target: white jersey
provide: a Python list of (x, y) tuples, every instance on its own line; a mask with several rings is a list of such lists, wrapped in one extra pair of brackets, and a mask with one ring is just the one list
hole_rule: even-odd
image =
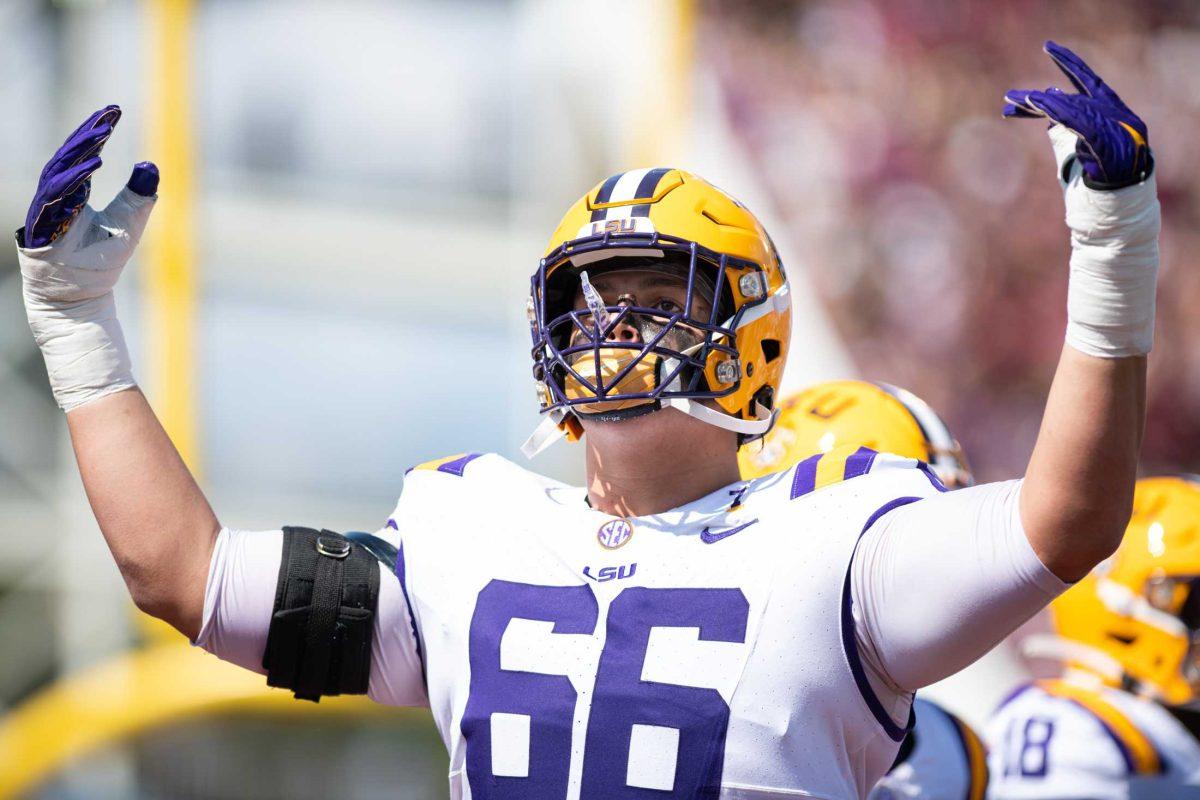
[(589, 508), (580, 492), (534, 474), (496, 456), (484, 456), (463, 465), (459, 460), (411, 472), (395, 514), (402, 546), (401, 573), (425, 659), (430, 707), (450, 751), (452, 797), (589, 798), (636, 797), (631, 788), (668, 793), (669, 797), (782, 797), (793, 791), (824, 798), (859, 797), (892, 763), (898, 746), (877, 721), (855, 681), (853, 645), (848, 650), (843, 598), (852, 551), (871, 514), (900, 497), (922, 497), (936, 490), (911, 461), (881, 456), (847, 481), (845, 455), (835, 483), (818, 491), (794, 486), (791, 471), (722, 490), (672, 512), (625, 522)]
[(998, 708), (984, 731), (990, 754), (991, 785), (989, 797), (999, 800), (1044, 798), (1102, 800), (1141, 800), (1175, 798), (1200, 798), (1200, 742), (1161, 705), (1117, 689), (1085, 686), (1064, 680), (1038, 681), (1021, 688)]
[(916, 722), (901, 750), (897, 763), (872, 789), (868, 800), (984, 800), (988, 784), (988, 772), (986, 752), (981, 739), (965, 722), (933, 702), (917, 697), (913, 704)]
[[(912, 690), (949, 674), (985, 652), (1063, 588), (1038, 560), (1019, 525), (1019, 483), (992, 484), (946, 493), (924, 464), (863, 449), (818, 454), (782, 473), (732, 485), (670, 512), (625, 520), (589, 508), (584, 491), (538, 476), (494, 455), (453, 457), (411, 470), (396, 511), (380, 534), (397, 546), (396, 580), (381, 580), (369, 689), (372, 699), (391, 705), (428, 704), (450, 755), (451, 797), (592, 800), (615, 798), (861, 798), (890, 767), (907, 732)], [(199, 645), (234, 663), (260, 670), (279, 574), (283, 533), (223, 530), (213, 551)]]

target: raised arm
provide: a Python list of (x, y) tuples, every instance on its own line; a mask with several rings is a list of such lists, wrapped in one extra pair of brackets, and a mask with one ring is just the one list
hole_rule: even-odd
[(99, 212), (87, 205), (92, 175), (101, 167), (100, 152), (120, 118), (120, 108), (111, 105), (90, 116), (66, 141), (44, 168), (24, 227), (16, 233), (27, 315), (36, 341), (42, 351), (56, 401), (64, 409), (81, 475), (97, 521), (137, 605), (194, 639), (200, 630), (207, 569), (220, 524), (133, 379), (129, 357), (117, 316), (112, 289), (139, 240), (156, 198), (158, 171), (152, 163), (137, 164), (128, 184), (106, 208)]
[(884, 517), (862, 536), (852, 569), (853, 611), (856, 634), (876, 690), (908, 692), (954, 673), (979, 657), (1116, 549), (1128, 522), (1144, 418), (1146, 357), (1152, 342), (1158, 249), (1159, 211), (1145, 126), (1075, 54), (1051, 42), (1045, 47), (1080, 92), (1014, 90), (1007, 95), (1006, 116), (1049, 117), (1072, 243), (1066, 341), (1048, 399), (1044, 419), (1024, 480), (964, 489), (899, 508)]
[(1006, 96), (1005, 116), (1048, 119), (1072, 242), (1066, 342), (1048, 399), (1043, 422), (1026, 474), (1020, 502), (1021, 518), (1027, 537), (1043, 563), (1066, 582), (1079, 579), (1116, 549), (1129, 518), (1145, 413), (1146, 355), (1152, 347), (1160, 217), (1146, 126), (1080, 58), (1062, 46), (1048, 41), (1045, 49), (1077, 90), (1070, 94), (1054, 88), (1044, 91), (1012, 90)]
[(164, 620), (194, 641), (200, 631), (209, 561), (221, 524), (140, 390), (135, 387), (98, 398), (66, 413), (76, 459), (92, 510), (136, 605), (143, 611)]

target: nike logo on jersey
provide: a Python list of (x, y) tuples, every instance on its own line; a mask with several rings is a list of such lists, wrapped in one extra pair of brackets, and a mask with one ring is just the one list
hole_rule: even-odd
[(716, 532), (711, 532), (709, 528), (705, 527), (700, 535), (701, 540), (707, 544), (711, 544), (731, 536), (757, 523), (759, 519), (754, 519), (747, 523), (727, 530)]

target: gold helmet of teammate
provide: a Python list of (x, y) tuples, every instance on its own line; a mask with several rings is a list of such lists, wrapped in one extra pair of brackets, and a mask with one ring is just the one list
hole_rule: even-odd
[[(529, 456), (563, 433), (576, 440), (582, 433), (579, 417), (622, 419), (672, 407), (703, 421), (738, 433), (740, 443), (760, 438), (769, 428), (789, 343), (791, 306), (787, 278), (775, 247), (760, 223), (740, 202), (696, 175), (670, 167), (621, 172), (596, 185), (570, 208), (553, 235), (532, 280), (529, 319), (533, 341), (533, 372), (545, 421), (523, 448)], [(687, 286), (685, 308), (666, 308), (600, 296), (588, 279), (618, 269), (664, 273)], [(639, 331), (637, 339), (618, 339), (613, 333), (622, 323)]]
[(1118, 551), (1050, 605), (1057, 635), (1068, 642), (1062, 653), (1069, 666), (1096, 674), (1111, 685), (1121, 686), (1171, 705), (1184, 705), (1200, 699), (1200, 479), (1193, 477), (1152, 477), (1137, 482), (1131, 520)]
[(890, 385), (853, 380), (835, 380), (817, 384), (782, 401), (776, 425), (761, 443), (744, 446), (739, 453), (742, 476), (748, 479), (782, 470), (815, 453), (826, 452), (839, 445), (865, 446), (874, 450), (922, 460), (930, 465), (941, 481), (950, 489), (971, 485), (974, 481), (961, 448), (939, 416), (923, 401), (910, 392)]

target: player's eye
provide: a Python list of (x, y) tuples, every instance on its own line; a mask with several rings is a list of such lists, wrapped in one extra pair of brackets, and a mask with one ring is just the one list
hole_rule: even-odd
[(674, 314), (682, 312), (683, 308), (680, 304), (668, 298), (662, 298), (652, 307), (669, 314)]

